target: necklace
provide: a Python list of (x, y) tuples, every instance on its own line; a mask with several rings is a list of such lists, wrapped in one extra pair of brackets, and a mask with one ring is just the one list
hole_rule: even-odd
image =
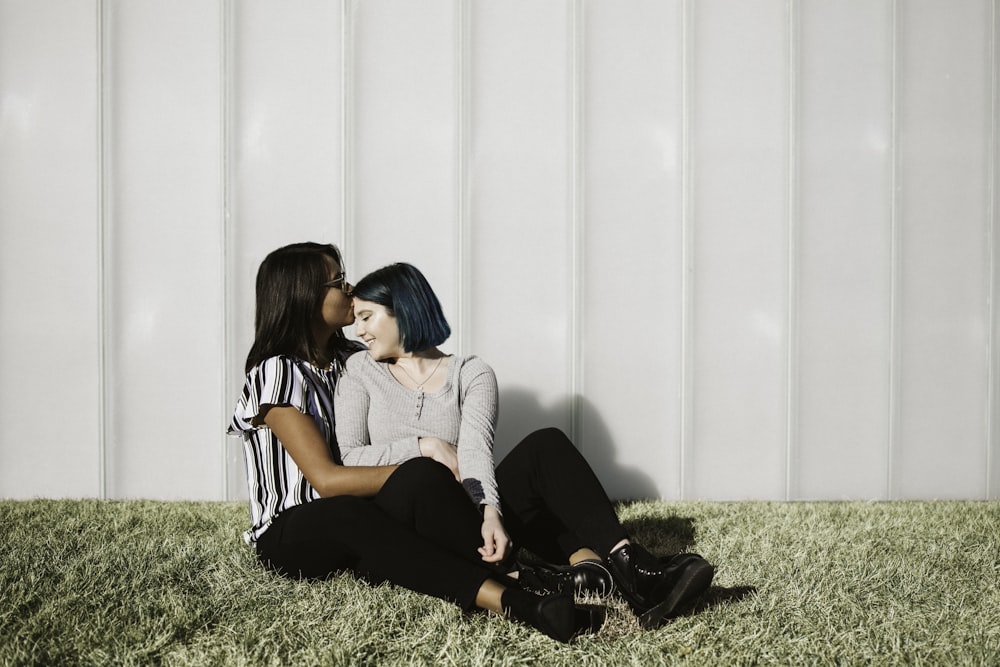
[(416, 384), (416, 390), (422, 392), (424, 385), (435, 373), (445, 357), (441, 356), (429, 374), (421, 381), (419, 381), (408, 372), (404, 366), (398, 364), (398, 360), (394, 365), (403, 371), (406, 376), (410, 378), (410, 380)]

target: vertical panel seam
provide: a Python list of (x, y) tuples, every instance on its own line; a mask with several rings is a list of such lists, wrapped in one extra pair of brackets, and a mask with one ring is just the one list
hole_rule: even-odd
[(799, 26), (796, 0), (789, 0), (787, 7), (788, 89), (788, 113), (787, 194), (787, 293), (786, 316), (788, 331), (786, 366), (786, 413), (785, 500), (791, 500), (798, 495), (796, 472), (797, 466), (799, 389), (798, 378), (798, 347), (799, 343), (797, 290), (798, 268), (798, 199), (799, 193), (798, 168), (799, 130), (798, 126)]
[(690, 456), (689, 450), (693, 445), (693, 324), (692, 320), (693, 298), (693, 231), (692, 218), (693, 180), (691, 146), (691, 96), (693, 57), (693, 38), (692, 31), (693, 9), (692, 0), (684, 0), (681, 6), (682, 17), (681, 24), (681, 187), (680, 207), (681, 223), (681, 300), (680, 401), (680, 443), (678, 455), (678, 491), (681, 501), (688, 498), (688, 467)]
[(886, 461), (886, 499), (893, 500), (896, 496), (894, 471), (897, 454), (899, 430), (900, 348), (899, 342), (900, 330), (900, 245), (898, 180), (899, 176), (898, 79), (898, 48), (898, 8), (896, 0), (890, 0), (891, 26), (890, 43), (891, 57), (890, 72), (890, 181), (889, 214), (890, 240), (890, 284), (888, 397), (889, 410)]
[(352, 3), (356, 0), (342, 0), (341, 13), (341, 125), (340, 129), (341, 141), (341, 224), (340, 247), (343, 257), (351, 258), (356, 255), (353, 245), (355, 241), (354, 226), (353, 120), (354, 99), (353, 72), (354, 68), (353, 57), (354, 48), (353, 39), (353, 18)]
[(570, 116), (569, 120), (570, 160), (570, 260), (571, 264), (570, 307), (570, 375), (569, 379), (570, 395), (570, 438), (581, 448), (585, 450), (582, 429), (581, 400), (584, 388), (582, 299), (585, 292), (584, 273), (585, 257), (583, 183), (583, 174), (585, 159), (583, 142), (584, 122), (583, 89), (584, 53), (584, 9), (583, 0), (570, 0), (569, 7), (570, 40), (569, 67), (570, 82), (569, 89)]
[(105, 116), (106, 112), (105, 49), (105, 0), (97, 0), (96, 52), (97, 62), (96, 72), (97, 138), (96, 154), (97, 164), (97, 290), (97, 375), (98, 465), (98, 494), (101, 499), (108, 499), (107, 398), (107, 371), (106, 364), (107, 354), (106, 327), (107, 315), (106, 298), (107, 288), (105, 260), (106, 252), (106, 139)]
[(468, 25), (469, 11), (466, 0), (455, 0), (455, 98), (456, 127), (455, 184), (456, 190), (455, 197), (456, 251), (457, 257), (455, 282), (457, 291), (458, 331), (456, 338), (456, 353), (463, 354), (469, 349), (471, 298), (469, 282), (469, 271), (471, 247), (468, 182), (469, 87), (468, 73), (469, 53)]
[[(230, 92), (231, 66), (230, 50), (231, 46), (231, 5), (229, 0), (220, 0), (220, 63), (219, 74), (220, 96), (220, 184), (221, 191), (220, 238), (222, 255), (220, 265), (220, 281), (223, 303), (221, 311), (222, 352), (220, 403), (220, 414), (226, 415), (229, 400), (228, 391), (235, 374), (231, 365), (231, 355), (233, 348), (233, 339), (232, 246), (232, 238), (230, 226), (231, 190), (230, 168), (231, 164), (230, 155), (231, 126), (230, 122), (231, 96)], [(230, 483), (228, 447), (228, 437), (224, 430), (221, 434), (221, 497), (225, 500), (231, 500), (232, 489)]]
[(997, 440), (997, 408), (996, 404), (997, 360), (997, 309), (995, 301), (997, 296), (997, 250), (998, 226), (997, 192), (998, 154), (998, 48), (997, 41), (1000, 30), (998, 23), (998, 0), (993, 0), (990, 6), (990, 32), (989, 55), (990, 81), (990, 112), (989, 117), (990, 153), (987, 167), (988, 173), (987, 187), (988, 191), (987, 207), (988, 243), (987, 328), (988, 326), (986, 425), (986, 499), (995, 499), (998, 495), (994, 490), (994, 470), (996, 450), (999, 446)]

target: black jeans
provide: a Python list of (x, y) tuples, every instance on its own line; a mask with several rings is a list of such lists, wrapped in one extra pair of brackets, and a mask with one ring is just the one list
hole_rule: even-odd
[(615, 544), (628, 536), (620, 522), (606, 493), (590, 466), (563, 432), (554, 427), (532, 432), (516, 446), (497, 467), (496, 473), (505, 525), (515, 544), (526, 548), (545, 560), (556, 563), (565, 563), (569, 555), (580, 548), (589, 547), (605, 559)]
[[(504, 566), (484, 564), (477, 550), (482, 545), (481, 514), (446, 467), (426, 457), (403, 462), (373, 499), (343, 496), (320, 499), (281, 512), (257, 542), (257, 552), (264, 565), (290, 576), (321, 579), (339, 571), (351, 571), (370, 583), (388, 582), (459, 604), (464, 610), (474, 608), (476, 593), (487, 578), (503, 581)], [(583, 547), (590, 547), (603, 557), (626, 535), (605, 492), (589, 465), (561, 431), (551, 428), (531, 433), (508, 454), (496, 470), (505, 525), (515, 543), (552, 562), (565, 562), (570, 554)]]
[(496, 569), (481, 561), (477, 548), (482, 545), (480, 513), (446, 467), (428, 458), (419, 458), (405, 462), (389, 478), (373, 499), (339, 496), (312, 501), (280, 513), (257, 542), (258, 556), (265, 565), (289, 576), (323, 578), (339, 571), (352, 571), (359, 577), (374, 584), (387, 582), (453, 602), (467, 610), (474, 608), (476, 595), (484, 580), (498, 577)]

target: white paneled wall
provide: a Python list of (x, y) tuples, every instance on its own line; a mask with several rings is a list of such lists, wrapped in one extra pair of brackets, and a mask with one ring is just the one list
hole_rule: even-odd
[(574, 214), (574, 156), (577, 96), (572, 67), (576, 43), (572, 15), (573, 3), (518, 0), (504, 3), (470, 3), (467, 75), (469, 125), (467, 155), (468, 243), (466, 319), (470, 332), (464, 341), (466, 351), (478, 353), (494, 366), (501, 384), (500, 454), (531, 430), (548, 424), (570, 429), (576, 359), (574, 332), (574, 242), (579, 229)]
[(789, 194), (795, 189), (788, 160), (792, 135), (790, 58), (793, 47), (786, 2), (779, 0), (748, 3), (737, 0), (692, 3), (689, 31), (690, 82), (687, 90), (690, 109), (691, 248), (690, 333), (689, 445), (683, 492), (687, 495), (718, 497), (780, 497), (784, 496), (790, 391), (788, 369), (792, 338), (789, 272), (795, 222), (789, 211)]
[(104, 3), (102, 30), (102, 184), (103, 198), (101, 266), (102, 286), (106, 492), (113, 497), (189, 495), (202, 488), (217, 495), (222, 473), (222, 454), (215, 439), (204, 437), (218, 429), (218, 419), (209, 407), (222, 408), (224, 315), (223, 272), (223, 156), (221, 15), (217, 5), (198, 0), (164, 3), (157, 0), (121, 0)]
[(685, 208), (685, 73), (684, 10), (682, 4), (652, 1), (625, 4), (606, 0), (586, 5), (585, 29), (582, 151), (585, 177), (580, 184), (584, 237), (579, 287), (582, 297), (581, 329), (585, 346), (579, 358), (583, 399), (578, 435), (584, 453), (600, 469), (602, 478), (622, 495), (673, 498), (681, 497), (684, 413), (690, 404), (684, 354), (691, 349), (684, 326), (691, 316), (686, 310), (686, 240), (690, 227)]
[(795, 189), (791, 209), (795, 223), (794, 282), (795, 342), (793, 439), (796, 444), (789, 461), (789, 496), (810, 498), (845, 497), (875, 498), (887, 496), (893, 419), (890, 412), (899, 388), (892, 384), (893, 295), (894, 163), (893, 103), (894, 59), (893, 48), (894, 22), (892, 2), (853, 1), (816, 3), (798, 11), (795, 65), (799, 72), (794, 112), (796, 133), (793, 145)]
[(102, 380), (100, 179), (98, 14), (92, 4), (44, 0), (40, 2), (0, 2), (0, 420), (4, 425), (0, 439), (0, 496), (93, 496), (102, 494), (104, 465)]
[[(989, 379), (991, 252), (987, 241), (993, 228), (989, 164), (995, 164), (995, 129), (994, 91), (983, 83), (994, 81), (995, 56), (989, 57), (995, 33), (989, 4), (968, 2), (947, 5), (925, 1), (900, 4), (897, 27), (898, 58), (897, 103), (897, 179), (896, 206), (898, 261), (895, 300), (898, 309), (897, 354), (899, 379), (898, 430), (894, 439), (890, 491), (902, 497), (983, 495), (986, 491), (985, 465), (988, 405), (984, 405)], [(954, 483), (974, 471), (961, 486)]]
[(998, 146), (999, 0), (431, 0), (415, 3), (398, 0), (0, 0), (0, 420), (0, 497), (71, 496), (223, 499), (244, 494), (240, 449), (223, 435), (252, 333), (254, 273), (266, 252), (299, 240), (330, 241), (343, 247), (352, 277), (395, 260), (417, 263), (436, 286), (456, 332), (446, 349), (480, 354), (497, 369), (502, 394), (499, 456), (531, 428), (553, 424), (571, 433), (614, 497), (741, 499), (1000, 498)]

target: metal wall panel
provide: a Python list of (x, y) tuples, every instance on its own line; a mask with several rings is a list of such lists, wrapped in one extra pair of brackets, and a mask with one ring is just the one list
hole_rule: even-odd
[(985, 472), (988, 498), (1000, 498), (1000, 346), (1000, 308), (996, 302), (1000, 292), (1000, 88), (998, 76), (1000, 69), (1000, 3), (993, 1), (990, 19), (991, 37), (988, 47), (989, 68), (992, 73), (990, 126), (987, 133), (990, 156), (986, 170), (989, 176), (989, 222), (988, 247), (991, 254), (989, 259), (990, 315), (991, 334), (989, 352), (990, 359), (987, 392), (988, 412), (987, 446)]
[[(243, 498), (242, 454), (222, 433), (242, 381), (242, 363), (251, 339), (254, 273), (263, 256), (278, 245), (309, 239), (341, 243), (352, 279), (389, 261), (410, 260), (428, 273), (456, 330), (448, 349), (482, 355), (498, 372), (502, 395), (498, 456), (533, 427), (556, 425), (570, 432), (615, 497), (743, 499), (996, 497), (1000, 488), (998, 257), (998, 16), (996, 0), (791, 0), (627, 0), (393, 3), (387, 0), (45, 1), (0, 0), (0, 417), (0, 496)], [(48, 378), (74, 388), (53, 420)]]
[(691, 33), (693, 60), (691, 146), (692, 155), (693, 321), (691, 376), (692, 434), (684, 494), (696, 498), (784, 498), (786, 493), (787, 413), (789, 211), (788, 196), (789, 91), (788, 87), (789, 35), (785, 1), (747, 3), (734, 0), (713, 0), (694, 3)]
[(586, 4), (583, 38), (583, 104), (582, 309), (582, 387), (580, 448), (599, 471), (609, 493), (617, 497), (679, 497), (681, 489), (681, 421), (684, 255), (683, 185), (684, 133), (684, 20), (682, 2), (600, 0)]
[(892, 173), (894, 148), (892, 94), (892, 2), (826, 0), (801, 3), (795, 80), (797, 87), (797, 208), (798, 232), (797, 313), (798, 347), (795, 359), (799, 410), (790, 491), (790, 498), (887, 498), (888, 452), (890, 429), (892, 295)]
[(228, 406), (222, 404), (224, 305), (222, 283), (223, 156), (222, 117), (222, 27), (220, 5), (196, 0), (166, 3), (154, 0), (125, 0), (107, 3), (105, 34), (105, 139), (108, 158), (107, 211), (104, 239), (106, 272), (108, 493), (114, 497), (183, 498), (221, 498), (224, 443), (220, 416)]
[(98, 279), (99, 210), (98, 95), (98, 13), (93, 3), (33, 2), (0, 2), (0, 423), (0, 497), (65, 497), (101, 495), (100, 353)]
[(511, 2), (473, 4), (470, 13), (470, 88), (469, 205), (470, 210), (468, 280), (471, 293), (470, 332), (467, 349), (482, 356), (496, 371), (503, 391), (497, 451), (501, 457), (516, 441), (535, 428), (552, 425), (571, 430), (572, 247), (571, 131), (573, 112), (570, 95), (570, 4), (518, 0)]
[(455, 63), (457, 30), (453, 1), (435, 0), (418, 3), (399, 3), (388, 0), (364, 1), (356, 4), (353, 19), (352, 97), (348, 101), (353, 118), (351, 125), (352, 187), (351, 260), (359, 275), (393, 262), (407, 261), (422, 270), (441, 299), (447, 317), (456, 319), (458, 306), (452, 266), (456, 259), (457, 219), (456, 198), (457, 84)]
[(985, 487), (986, 434), (989, 329), (988, 292), (989, 226), (988, 137), (992, 123), (991, 4), (985, 0), (945, 4), (924, 0), (899, 4), (898, 24), (899, 224), (899, 436), (893, 462), (893, 496), (904, 498), (984, 497)]

